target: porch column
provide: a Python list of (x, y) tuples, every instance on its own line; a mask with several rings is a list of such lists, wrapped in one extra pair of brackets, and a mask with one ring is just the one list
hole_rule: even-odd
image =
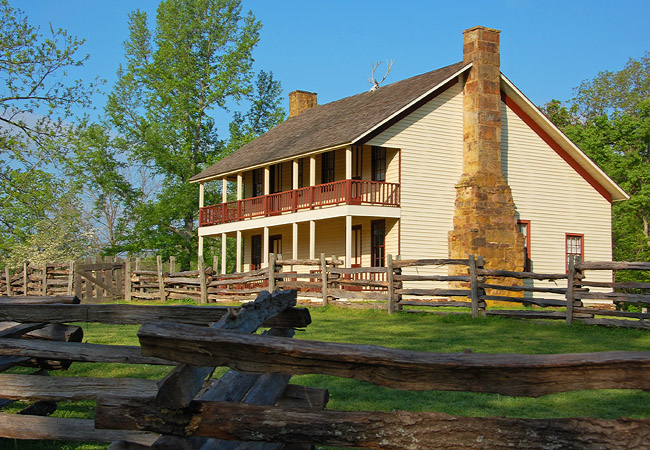
[(221, 245), (222, 249), (221, 254), (221, 272), (222, 274), (226, 274), (226, 262), (227, 238), (226, 233), (222, 233), (221, 236)]
[(309, 223), (310, 228), (309, 249), (309, 259), (315, 259), (315, 221), (311, 220)]
[(263, 244), (262, 267), (265, 267), (264, 268), (268, 267), (269, 255), (269, 227), (264, 227), (263, 230)]
[(236, 265), (235, 272), (241, 272), (242, 270), (242, 232), (239, 230), (237, 230), (236, 235), (236, 246), (237, 244), (236, 253)]
[(205, 195), (204, 183), (202, 182), (200, 183), (199, 184), (199, 208), (205, 207), (204, 206), (204, 193)]
[(310, 167), (309, 180), (310, 186), (314, 186), (316, 183), (316, 158), (313, 154), (309, 159), (310, 163)]
[(227, 195), (228, 183), (226, 178), (223, 178), (222, 181), (222, 202), (225, 203), (227, 202)]
[(298, 223), (293, 222), (292, 227), (292, 259), (298, 259)]
[(204, 240), (203, 236), (200, 236), (199, 234), (198, 241), (198, 256), (201, 257), (203, 256), (203, 252)]
[(292, 189), (295, 190), (299, 188), (298, 183), (298, 172), (299, 168), (298, 159), (294, 159), (292, 162)]
[(352, 218), (351, 214), (346, 216), (345, 231), (345, 267), (350, 268), (352, 263)]
[(345, 158), (346, 164), (345, 169), (345, 177), (347, 180), (352, 179), (352, 148), (351, 146), (347, 146), (345, 150)]
[(265, 166), (264, 169), (264, 195), (269, 195), (270, 193), (270, 166)]
[(237, 200), (242, 200), (242, 195), (243, 189), (242, 179), (243, 177), (241, 172), (237, 174)]

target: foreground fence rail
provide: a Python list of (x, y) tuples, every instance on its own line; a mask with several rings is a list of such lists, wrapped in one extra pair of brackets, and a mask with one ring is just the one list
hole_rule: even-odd
[[(587, 389), (650, 389), (650, 352), (613, 352), (539, 355), (515, 354), (429, 353), (374, 346), (291, 339), (297, 331), (311, 322), (307, 309), (295, 308), (296, 291), (279, 291), (273, 294), (265, 292), (240, 308), (219, 306), (82, 305), (73, 297), (54, 299), (7, 298), (0, 303), (0, 321), (15, 321), (0, 334), (0, 356), (9, 368), (17, 358), (98, 362), (163, 365), (171, 368), (162, 380), (119, 378), (61, 377), (0, 373), (0, 398), (40, 403), (42, 417), (32, 410), (24, 415), (0, 413), (0, 437), (19, 439), (49, 439), (112, 442), (111, 449), (306, 449), (314, 444), (377, 449), (440, 448), (627, 448), (645, 442), (650, 432), (650, 419), (542, 419), (467, 417), (427, 412), (325, 411), (329, 395), (326, 390), (289, 384), (292, 374), (321, 374), (356, 379), (400, 390), (435, 390), (496, 393), (504, 395), (537, 397), (551, 393)], [(18, 338), (33, 331), (35, 322), (57, 326), (67, 319), (71, 321), (143, 324), (138, 332), (140, 346), (97, 345), (84, 342), (54, 342)], [(58, 401), (96, 401), (95, 419), (65, 419), (48, 417)], [(231, 369), (217, 379), (211, 379), (212, 370), (221, 365)], [(260, 327), (269, 328), (261, 334), (253, 333)], [(417, 263), (408, 260), (403, 267)]]

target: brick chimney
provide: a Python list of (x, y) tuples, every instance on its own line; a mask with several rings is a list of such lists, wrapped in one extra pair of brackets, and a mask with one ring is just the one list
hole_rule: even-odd
[(449, 253), (451, 258), (465, 259), (471, 254), (484, 256), (487, 268), (510, 270), (524, 270), (523, 236), (518, 231), (516, 213), (511, 191), (502, 172), (501, 161), (501, 108), (499, 30), (478, 26), (463, 31), (463, 41), (464, 61), (473, 63), (464, 84), (464, 150), (463, 173), (457, 185), (453, 229), (449, 234)]
[(317, 106), (317, 94), (310, 92), (298, 90), (289, 93), (289, 101), (290, 117), (294, 117), (313, 107)]

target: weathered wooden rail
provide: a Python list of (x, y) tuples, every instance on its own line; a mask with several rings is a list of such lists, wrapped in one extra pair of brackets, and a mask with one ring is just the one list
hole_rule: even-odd
[[(0, 374), (0, 399), (44, 402), (96, 400), (95, 421), (0, 413), (0, 436), (16, 439), (53, 439), (112, 442), (110, 449), (308, 449), (313, 444), (378, 449), (471, 448), (629, 448), (647, 443), (650, 432), (650, 419), (539, 419), (466, 417), (427, 412), (323, 411), (329, 395), (325, 390), (288, 384), (292, 374), (323, 374), (360, 380), (396, 389), (483, 392), (535, 397), (552, 393), (586, 389), (650, 389), (650, 352), (615, 352), (543, 355), (415, 352), (375, 346), (299, 340), (292, 339), (296, 329), (310, 323), (308, 311), (295, 307), (296, 291), (279, 291), (274, 294), (264, 293), (240, 308), (222, 307), (50, 304), (47, 299), (38, 309), (17, 299), (0, 308), (0, 320), (17, 319), (25, 322), (7, 327), (5, 337), (0, 337), (0, 358), (34, 358), (169, 365), (172, 370), (161, 380), (50, 377), (39, 375)], [(101, 345), (77, 342), (52, 342), (16, 339), (18, 333), (32, 332), (30, 324), (38, 320), (58, 326), (67, 313), (69, 320), (143, 324), (138, 333), (140, 346)], [(222, 377), (213, 380), (210, 375), (217, 365), (231, 368)], [(252, 334), (260, 327), (270, 328), (262, 334)], [(30, 307), (36, 315), (30, 317), (25, 307)]]
[[(34, 375), (0, 373), (0, 396), (2, 404), (18, 400), (50, 405), (44, 416), (56, 409), (56, 401), (95, 400), (99, 397), (130, 398), (146, 397), (155, 399), (155, 405), (171, 407), (187, 406), (194, 397), (212, 401), (234, 400), (247, 381), (251, 385), (242, 391), (240, 400), (264, 404), (303, 405), (310, 401), (316, 407), (323, 407), (327, 397), (319, 390), (299, 388), (288, 384), (289, 376), (262, 376), (231, 371), (217, 382), (210, 379), (213, 368), (188, 366), (176, 361), (142, 355), (139, 346), (105, 345), (76, 342), (54, 342), (17, 338), (41, 328), (51, 327), (57, 336), (75, 336), (79, 342), (82, 335), (62, 331), (64, 322), (95, 322), (115, 324), (138, 324), (166, 320), (206, 327), (233, 329), (253, 332), (260, 326), (272, 328), (266, 334), (288, 336), (293, 335), (293, 329), (306, 327), (311, 321), (307, 310), (295, 308), (295, 293), (286, 291), (273, 294), (264, 293), (255, 301), (238, 308), (219, 306), (155, 306), (100, 304), (80, 304), (77, 298), (16, 298), (6, 297), (0, 301), (0, 320), (4, 326), (0, 326), (0, 371), (34, 361), (44, 361), (51, 365), (53, 360), (93, 362), (168, 365), (173, 369), (162, 381), (125, 378), (48, 377), (39, 372)], [(154, 445), (158, 448), (183, 448), (191, 443), (149, 432), (124, 430), (112, 431), (96, 429), (92, 420), (72, 420), (47, 417), (35, 417), (32, 411), (27, 416), (0, 413), (0, 437), (19, 439), (46, 439), (130, 442), (129, 447)], [(194, 441), (191, 448), (198, 448)]]
[[(552, 355), (482, 354), (442, 354), (398, 350), (374, 346), (295, 340), (286, 337), (254, 335), (215, 327), (209, 328), (173, 323), (145, 324), (138, 333), (143, 355), (173, 360), (194, 366), (226, 365), (232, 369), (257, 373), (324, 374), (357, 379), (384, 386), (408, 390), (448, 390), (474, 392), (491, 392), (516, 396), (536, 396), (572, 390), (617, 388), (650, 390), (650, 352), (616, 352)], [(183, 408), (154, 408), (152, 398), (107, 398), (99, 399), (96, 414), (96, 425), (101, 428), (132, 430), (147, 430), (186, 440), (199, 437), (264, 443), (275, 442), (294, 446), (313, 444), (378, 449), (471, 448), (629, 448), (645, 442), (650, 434), (650, 419), (628, 419), (608, 420), (588, 418), (559, 419), (484, 418), (453, 416), (439, 413), (399, 411), (389, 413), (370, 411), (353, 412), (264, 405), (252, 402), (234, 403), (215, 398), (197, 398)]]

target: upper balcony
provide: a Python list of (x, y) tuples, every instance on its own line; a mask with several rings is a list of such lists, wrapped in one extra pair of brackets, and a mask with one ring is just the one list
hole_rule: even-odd
[(327, 183), (234, 201), (202, 207), (199, 211), (199, 226), (215, 225), (240, 221), (260, 217), (265, 217), (291, 213), (298, 211), (337, 205), (366, 205), (400, 207), (400, 184), (377, 181), (346, 179)]

